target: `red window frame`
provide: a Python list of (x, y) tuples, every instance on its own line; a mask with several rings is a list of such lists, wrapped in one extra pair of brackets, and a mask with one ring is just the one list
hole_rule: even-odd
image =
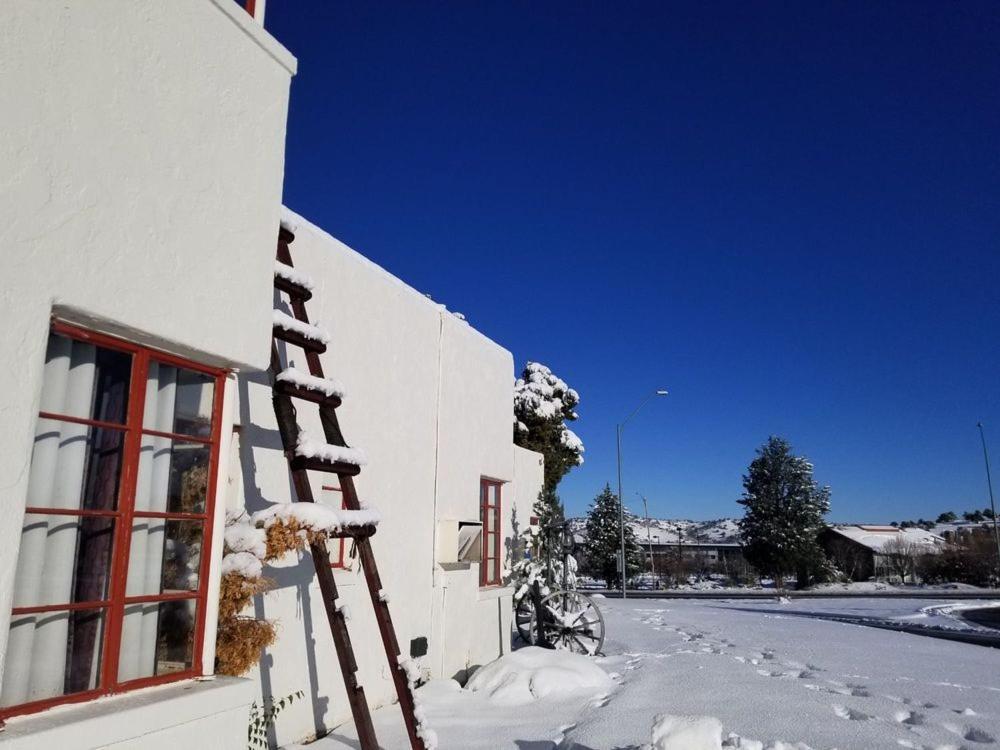
[[(336, 569), (346, 569), (345, 558), (345, 539), (342, 537), (338, 539), (338, 550), (336, 555), (331, 554), (331, 568)], [(320, 488), (324, 491), (328, 491), (341, 493), (341, 501), (340, 505), (341, 509), (347, 509), (346, 503), (343, 498), (343, 493), (342, 488), (328, 485), (324, 485)]]
[[(480, 515), (482, 522), (482, 558), (480, 564), (480, 587), (497, 586), (502, 584), (500, 560), (502, 520), (501, 512), (502, 500), (502, 481), (485, 478), (481, 478), (480, 485)], [(491, 488), (496, 490), (496, 504), (491, 504)]]
[[(102, 609), (106, 612), (98, 688), (0, 708), (0, 721), (11, 716), (38, 712), (54, 706), (88, 701), (101, 696), (197, 677), (203, 674), (203, 650), (209, 573), (220, 445), (223, 399), (227, 370), (210, 367), (146, 347), (53, 319), (50, 332), (132, 355), (128, 403), (125, 422), (121, 424), (40, 411), (38, 417), (118, 431), (124, 435), (117, 504), (117, 510), (68, 509), (26, 506), (25, 513), (85, 517), (107, 517), (115, 520), (107, 600), (78, 602), (12, 608), (12, 616), (55, 611)], [(173, 520), (201, 520), (204, 525), (198, 589), (192, 592), (125, 596), (133, 522), (134, 518), (163, 518)], [(127, 605), (175, 600), (196, 600), (196, 613), (191, 669), (119, 682), (118, 671), (124, 610)], [(198, 443), (209, 446), (209, 464), (204, 513), (141, 511), (134, 508), (140, 449), (143, 435), (159, 436), (181, 442)], [(143, 428), (146, 382), (150, 360), (213, 376), (214, 384), (210, 437), (206, 438)]]

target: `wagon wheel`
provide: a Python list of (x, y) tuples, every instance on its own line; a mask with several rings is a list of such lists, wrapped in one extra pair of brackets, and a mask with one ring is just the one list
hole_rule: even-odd
[(548, 645), (554, 648), (567, 650), (587, 655), (594, 655), (599, 653), (603, 644), (605, 631), (603, 618), (596, 604), (587, 596), (575, 591), (557, 591), (541, 599), (541, 619), (533, 608), (528, 632), (536, 638), (530, 642), (540, 645)]
[(523, 596), (517, 603), (514, 612), (515, 625), (517, 633), (522, 640), (529, 645), (533, 644), (532, 631), (532, 624), (534, 617), (534, 607), (532, 597), (530, 592)]

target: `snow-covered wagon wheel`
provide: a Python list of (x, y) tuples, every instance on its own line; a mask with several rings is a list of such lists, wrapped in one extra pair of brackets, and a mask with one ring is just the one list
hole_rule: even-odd
[(530, 645), (534, 643), (532, 635), (532, 624), (534, 613), (534, 607), (530, 593), (521, 598), (517, 603), (514, 612), (515, 626), (518, 634), (522, 641)]
[(605, 633), (604, 621), (599, 609), (590, 597), (575, 591), (566, 591), (553, 592), (541, 600), (540, 612), (532, 608), (529, 632), (532, 637), (529, 642), (538, 645), (547, 645), (554, 648), (567, 650), (587, 655), (594, 655), (601, 652)]

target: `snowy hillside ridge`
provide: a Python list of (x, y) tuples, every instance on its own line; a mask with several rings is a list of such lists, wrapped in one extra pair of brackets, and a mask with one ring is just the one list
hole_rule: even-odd
[[(695, 521), (683, 519), (662, 519), (650, 518), (648, 522), (649, 533), (647, 537), (647, 523), (645, 518), (630, 516), (628, 521), (640, 546), (651, 543), (655, 545), (686, 544), (739, 544), (738, 519), (726, 518), (703, 521)], [(570, 527), (574, 534), (581, 538), (586, 537), (586, 517), (569, 518)]]

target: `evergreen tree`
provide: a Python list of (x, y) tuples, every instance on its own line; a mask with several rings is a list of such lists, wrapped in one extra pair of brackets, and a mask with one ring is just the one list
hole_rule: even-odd
[(823, 518), (830, 508), (829, 487), (818, 487), (812, 476), (812, 465), (803, 457), (793, 455), (789, 443), (781, 438), (772, 436), (758, 451), (743, 479), (744, 495), (738, 502), (746, 508), (745, 517), (739, 521), (741, 543), (746, 560), (761, 573), (773, 577), (779, 586), (788, 574), (797, 573), (799, 587), (807, 585), (809, 578), (827, 570), (828, 564), (816, 537), (825, 526)]
[[(621, 549), (621, 529), (618, 498), (606, 484), (605, 489), (596, 497), (588, 512), (586, 524), (587, 533), (585, 547), (586, 561), (589, 572), (593, 575), (604, 579), (610, 588), (620, 587), (621, 581), (617, 563)], [(625, 532), (625, 550), (627, 575), (632, 576), (641, 569), (641, 552), (633, 531), (626, 517)]]
[(947, 523), (956, 521), (958, 517), (955, 513), (951, 511), (947, 511), (940, 514), (937, 519), (937, 523)]
[(536, 451), (544, 455), (544, 497), (541, 501), (545, 510), (537, 515), (562, 515), (562, 509), (555, 494), (558, 483), (572, 468), (583, 463), (584, 446), (580, 440), (564, 423), (578, 419), (575, 409), (579, 402), (579, 395), (545, 366), (534, 362), (528, 362), (520, 378), (516, 381), (514, 389), (514, 441), (516, 445)]

